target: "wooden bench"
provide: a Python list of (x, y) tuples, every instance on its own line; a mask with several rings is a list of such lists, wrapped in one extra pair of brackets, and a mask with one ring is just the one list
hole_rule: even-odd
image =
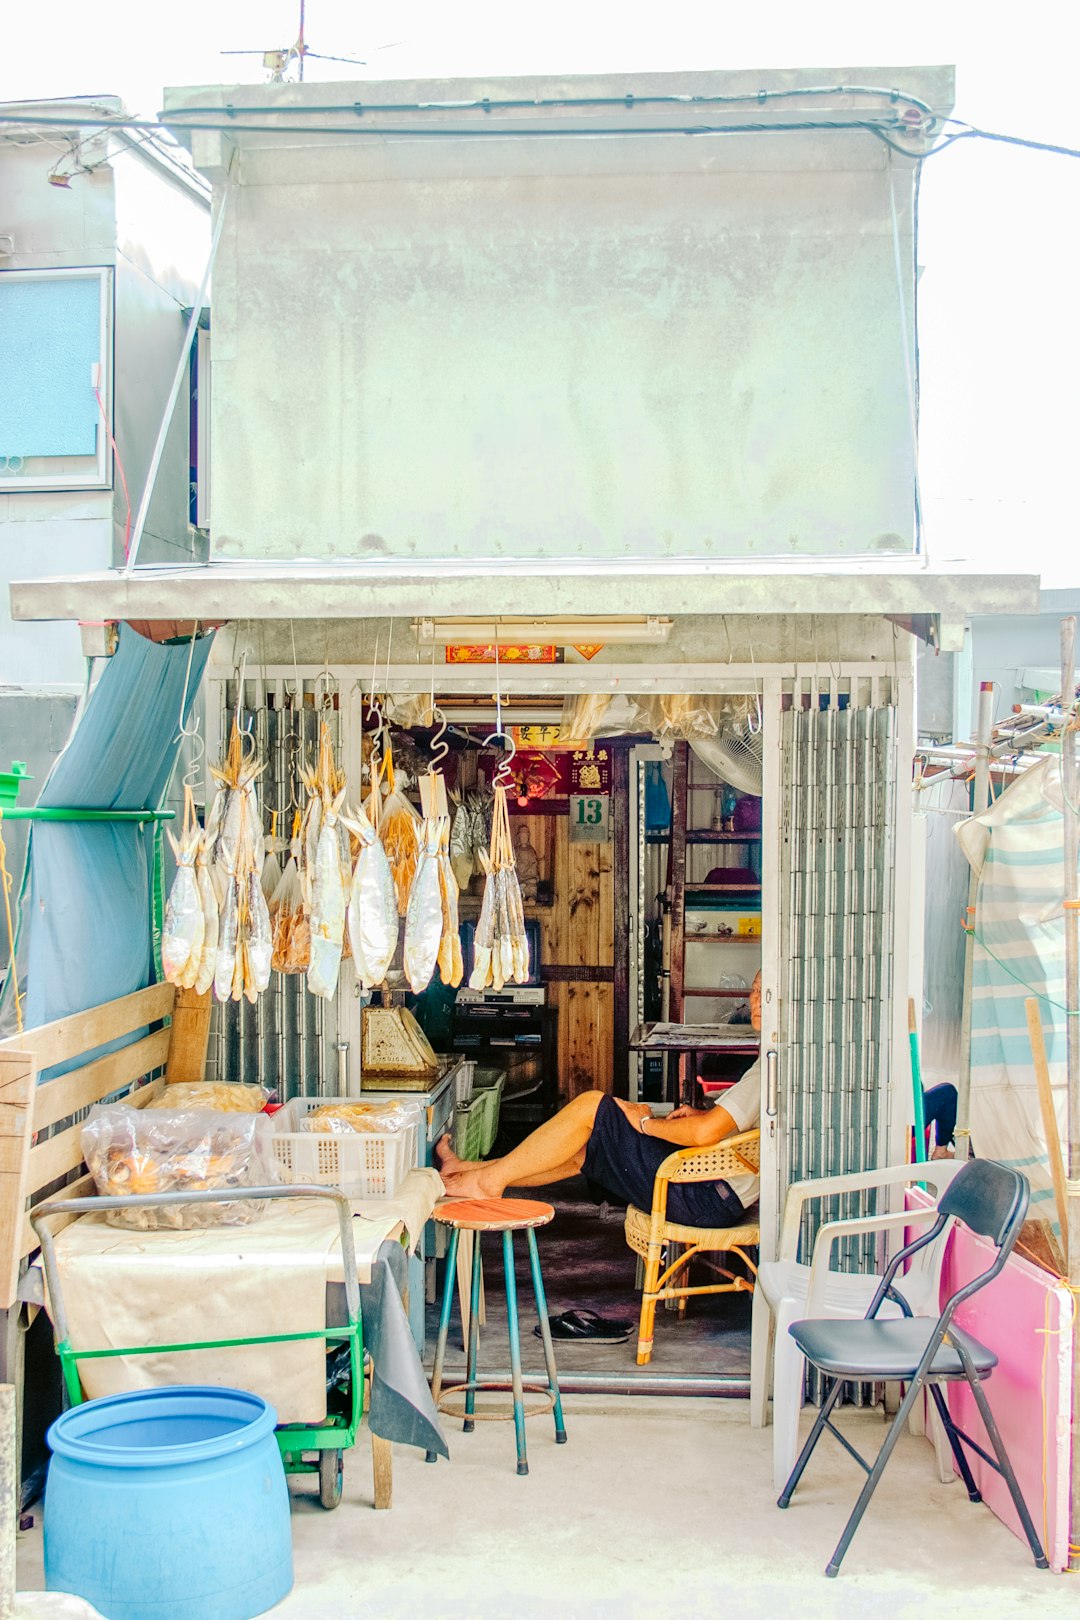
[[(0, 1381), (15, 1384), (19, 1422), (17, 1454), (21, 1459), (27, 1289), (25, 1278), (40, 1249), (28, 1218), (29, 1209), (45, 1199), (92, 1196), (95, 1190), (82, 1156), (81, 1127), (87, 1108), (109, 1099), (141, 1108), (168, 1083), (204, 1078), (211, 999), (161, 983), (116, 1000), (0, 1040)], [(389, 1508), (392, 1498), (392, 1445), (372, 1435), (376, 1508)], [(39, 1082), (38, 1075), (56, 1065), (73, 1064), (64, 1075)], [(130, 1044), (95, 1058), (102, 1047), (127, 1038)], [(58, 1216), (51, 1229), (61, 1231), (66, 1221)]]

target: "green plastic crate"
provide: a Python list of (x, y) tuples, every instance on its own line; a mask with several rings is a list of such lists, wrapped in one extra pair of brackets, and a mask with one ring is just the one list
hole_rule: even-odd
[(497, 1133), (503, 1087), (505, 1083), (505, 1075), (500, 1073), (496, 1083), (476, 1090), (469, 1101), (458, 1106), (454, 1126), (454, 1151), (460, 1158), (472, 1160), (482, 1159), (491, 1151)]

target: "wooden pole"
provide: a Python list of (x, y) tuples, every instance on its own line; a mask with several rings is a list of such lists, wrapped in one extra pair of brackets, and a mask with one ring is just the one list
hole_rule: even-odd
[[(1076, 618), (1068, 615), (1061, 623), (1061, 707), (1065, 725), (1061, 741), (1062, 787), (1064, 799), (1063, 842), (1065, 907), (1064, 916), (1066, 978), (1066, 1045), (1068, 1097), (1068, 1178), (1066, 1186), (1068, 1216), (1067, 1237), (1069, 1260), (1068, 1278), (1073, 1291), (1080, 1289), (1080, 913), (1077, 908), (1080, 897), (1080, 823), (1077, 816), (1078, 772), (1076, 733), (1072, 727), (1075, 711), (1075, 650)], [(1070, 1547), (1080, 1546), (1080, 1333), (1074, 1331), (1071, 1408)]]
[(202, 996), (192, 989), (177, 988), (172, 1018), (172, 1027), (166, 1071), (167, 1083), (201, 1081), (205, 1079), (206, 1062), (213, 997), (208, 989)]
[(1037, 998), (1025, 998), (1025, 1009), (1039, 1095), (1040, 1107), (1060, 1230), (1062, 1251), (1067, 1267), (1069, 1250), (1065, 1170), (1040, 1013)]

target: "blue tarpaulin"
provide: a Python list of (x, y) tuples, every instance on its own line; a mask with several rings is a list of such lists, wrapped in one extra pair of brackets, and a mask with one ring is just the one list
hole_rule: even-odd
[[(30, 845), (30, 901), (25, 923), (27, 930), (25, 1024), (31, 1028), (142, 989), (154, 981), (152, 938), (154, 824), (54, 822), (35, 822)], [(42, 792), (38, 806), (104, 809), (156, 809), (164, 798), (176, 760), (182, 704), (186, 720), (203, 674), (213, 637), (168, 646), (151, 643), (124, 625), (118, 647), (92, 693), (82, 719)]]

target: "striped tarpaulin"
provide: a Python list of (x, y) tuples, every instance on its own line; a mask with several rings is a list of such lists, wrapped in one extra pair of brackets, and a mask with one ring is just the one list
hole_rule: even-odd
[(1038, 996), (1059, 1130), (1064, 1142), (1066, 1122), (1065, 951), (1064, 941), (1063, 802), (1059, 756), (1049, 755), (1011, 783), (989, 810), (957, 826), (956, 834), (979, 879), (976, 907), (971, 1016), (971, 1128), (974, 1151), (1023, 1171), (1032, 1185), (1032, 1215), (1047, 1219), (1058, 1230), (1024, 1004), (1026, 997)]

